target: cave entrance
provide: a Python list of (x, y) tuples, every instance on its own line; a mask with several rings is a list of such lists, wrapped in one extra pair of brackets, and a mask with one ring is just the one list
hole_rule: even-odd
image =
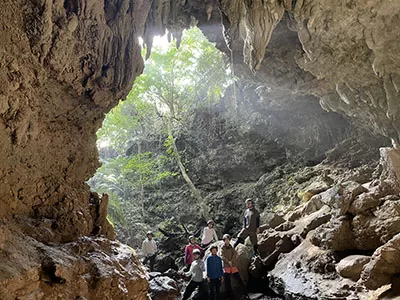
[[(208, 41), (196, 26), (184, 31), (178, 48), (176, 40), (168, 41), (166, 37), (155, 37), (150, 57), (146, 60), (143, 74), (137, 78), (131, 91), (125, 100), (108, 113), (102, 127), (98, 132), (98, 148), (102, 165), (89, 183), (92, 189), (100, 193), (107, 193), (109, 197), (108, 217), (115, 229), (117, 238), (135, 248), (139, 248), (148, 230), (153, 230), (157, 238), (162, 240), (165, 251), (184, 252), (182, 247), (186, 244), (187, 231), (196, 231), (196, 225), (201, 223), (203, 211), (202, 204), (202, 196), (197, 187), (201, 180), (198, 173), (192, 172), (199, 162), (197, 158), (222, 135), (223, 121), (219, 116), (222, 110), (230, 110), (230, 105), (224, 99), (233, 81), (228, 60), (212, 43)], [(160, 228), (166, 234), (173, 233), (177, 238), (160, 233), (156, 228)], [(147, 50), (143, 49), (143, 58)]]

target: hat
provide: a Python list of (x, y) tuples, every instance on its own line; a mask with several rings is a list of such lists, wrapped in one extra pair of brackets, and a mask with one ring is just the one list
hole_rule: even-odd
[(194, 239), (196, 238), (192, 235), (190, 236), (189, 237), (189, 241), (193, 240)]
[(231, 239), (231, 236), (228, 234), (224, 234), (223, 236), (223, 240), (227, 239)]
[(201, 253), (199, 249), (194, 249), (192, 253), (195, 254), (196, 254), (200, 255)]
[(245, 201), (246, 205), (248, 202), (253, 202), (251, 198), (247, 198)]
[(152, 231), (148, 231), (146, 234), (146, 236), (150, 235), (153, 236), (153, 235)]
[(207, 224), (214, 224), (213, 220), (209, 220), (208, 219)]

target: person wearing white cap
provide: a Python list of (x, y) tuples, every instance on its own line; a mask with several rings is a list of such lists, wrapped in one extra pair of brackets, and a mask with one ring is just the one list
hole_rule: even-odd
[(192, 255), (193, 253), (193, 260), (189, 270), (185, 275), (188, 277), (192, 277), (189, 283), (184, 292), (182, 300), (185, 300), (189, 298), (197, 287), (199, 287), (199, 291), (200, 295), (204, 295), (205, 294), (204, 289), (204, 278), (203, 274), (205, 270), (205, 266), (204, 261), (200, 259), (201, 253), (202, 252), (198, 249), (194, 249)]

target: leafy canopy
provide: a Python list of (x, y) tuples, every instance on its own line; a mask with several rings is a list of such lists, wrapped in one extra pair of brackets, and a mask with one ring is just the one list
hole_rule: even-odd
[[(121, 213), (130, 213), (122, 208), (126, 203), (143, 205), (143, 201), (135, 201), (138, 197), (139, 191), (146, 187), (160, 186), (161, 181), (176, 175), (177, 168), (173, 158), (172, 145), (174, 141), (172, 135), (177, 136), (186, 128), (190, 127), (197, 108), (210, 107), (219, 101), (230, 81), (230, 74), (224, 56), (206, 39), (198, 28), (192, 28), (184, 32), (179, 49), (173, 41), (166, 47), (154, 46), (150, 58), (146, 61), (144, 73), (136, 79), (133, 87), (126, 100), (121, 102), (105, 118), (102, 128), (98, 132), (98, 142), (103, 165), (89, 183), (98, 191), (112, 193), (113, 203), (117, 194), (122, 206), (115, 204), (109, 212), (114, 214), (112, 218), (117, 222), (121, 220)], [(105, 148), (111, 151), (112, 155), (106, 154)]]

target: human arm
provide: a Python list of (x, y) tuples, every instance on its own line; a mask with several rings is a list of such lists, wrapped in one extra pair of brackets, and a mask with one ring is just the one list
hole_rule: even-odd
[(216, 232), (214, 228), (213, 229), (213, 237), (214, 241), (218, 241), (218, 237)]
[(222, 265), (222, 260), (220, 257), (219, 261), (220, 261), (217, 268), (218, 276), (219, 278), (220, 276), (222, 282), (224, 279), (224, 273)]
[(260, 214), (258, 213), (256, 217), (256, 233), (258, 234), (260, 231), (260, 227), (259, 229), (260, 225)]
[(142, 242), (142, 246), (141, 250), (143, 255), (146, 256), (146, 241), (144, 241)]
[(206, 265), (206, 273), (207, 281), (209, 282), (211, 281), (209, 275), (210, 265), (210, 261), (209, 257), (207, 257), (205, 267)]
[(187, 266), (189, 263), (190, 258), (190, 254), (189, 247), (188, 246), (185, 247), (184, 256), (184, 262)]
[(153, 240), (153, 248), (154, 254), (156, 254), (158, 250), (157, 242)]
[(221, 249), (221, 251), (220, 255), (224, 264), (224, 267), (229, 267), (231, 266), (231, 262), (229, 256), (228, 258), (227, 252), (225, 247), (224, 245)]
[(204, 227), (203, 230), (201, 242), (201, 244), (205, 244), (206, 232), (207, 227)]
[(188, 277), (192, 276), (193, 272), (194, 265), (192, 264), (190, 267), (189, 271), (185, 273), (184, 273), (186, 277)]

